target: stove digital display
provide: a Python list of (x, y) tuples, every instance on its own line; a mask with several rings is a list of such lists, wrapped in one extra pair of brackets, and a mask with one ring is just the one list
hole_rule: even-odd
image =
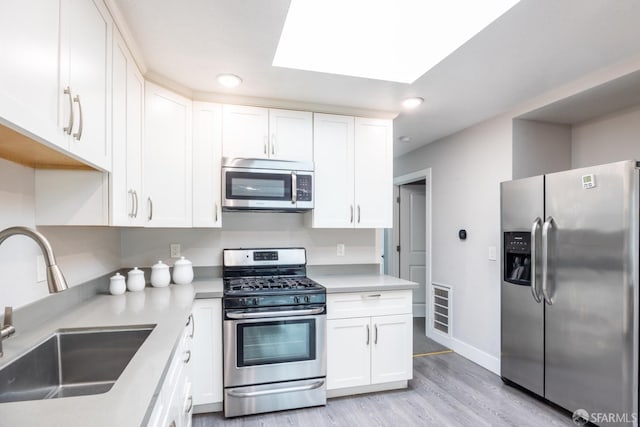
[(255, 251), (253, 254), (253, 260), (256, 261), (277, 261), (278, 259), (278, 252), (276, 251)]

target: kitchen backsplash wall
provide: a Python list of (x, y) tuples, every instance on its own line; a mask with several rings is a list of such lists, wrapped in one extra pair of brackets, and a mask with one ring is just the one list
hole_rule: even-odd
[[(120, 234), (118, 229), (78, 227), (43, 227), (39, 229), (50, 241), (54, 249), (58, 263), (71, 287), (119, 268), (120, 262)], [(15, 308), (23, 306), (47, 296), (48, 292), (46, 281), (36, 282), (36, 257), (42, 253), (34, 241), (22, 236), (12, 236), (0, 246), (0, 307), (9, 305)], [(0, 158), (0, 229), (17, 225), (35, 227), (34, 183), (34, 170)]]
[[(282, 247), (299, 246), (307, 248), (308, 264), (313, 265), (342, 264), (371, 264), (380, 263), (381, 247), (376, 230), (368, 229), (313, 229), (305, 226), (305, 214), (284, 213), (224, 212), (223, 217), (223, 229), (121, 229), (122, 267), (148, 266), (160, 259), (172, 264), (170, 257), (170, 243), (177, 243), (181, 245), (182, 255), (191, 260), (195, 266), (221, 266), (222, 249), (240, 247)], [(345, 256), (336, 256), (336, 246), (339, 242), (345, 245)]]

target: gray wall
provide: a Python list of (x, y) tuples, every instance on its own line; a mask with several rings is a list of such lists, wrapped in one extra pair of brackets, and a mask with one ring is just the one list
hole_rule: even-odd
[(524, 178), (554, 172), (571, 169), (571, 126), (518, 119), (513, 119), (513, 179)]
[[(394, 163), (394, 176), (400, 176), (423, 169), (432, 168), (432, 281), (453, 287), (453, 311), (452, 326), (453, 338), (482, 352), (497, 360), (500, 352), (500, 295), (499, 284), (500, 262), (488, 260), (488, 246), (495, 246), (500, 254), (500, 217), (499, 182), (511, 179), (512, 147), (512, 121), (510, 117), (500, 116), (435, 142), (396, 159)], [(458, 229), (467, 229), (468, 237), (465, 242), (458, 239)]]

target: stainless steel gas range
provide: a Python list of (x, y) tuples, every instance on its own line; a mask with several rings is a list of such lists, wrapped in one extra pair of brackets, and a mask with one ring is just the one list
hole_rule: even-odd
[(326, 404), (326, 348), (326, 293), (324, 287), (306, 277), (306, 253), (304, 248), (281, 248), (277, 249), (224, 249), (223, 254), (223, 272), (224, 294), (223, 300), (224, 330), (224, 416), (229, 417)]

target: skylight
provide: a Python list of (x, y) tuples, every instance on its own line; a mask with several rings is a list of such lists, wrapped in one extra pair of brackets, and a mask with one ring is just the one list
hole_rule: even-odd
[(273, 66), (405, 83), (412, 83), (517, 3), (519, 0), (292, 0), (273, 62)]

